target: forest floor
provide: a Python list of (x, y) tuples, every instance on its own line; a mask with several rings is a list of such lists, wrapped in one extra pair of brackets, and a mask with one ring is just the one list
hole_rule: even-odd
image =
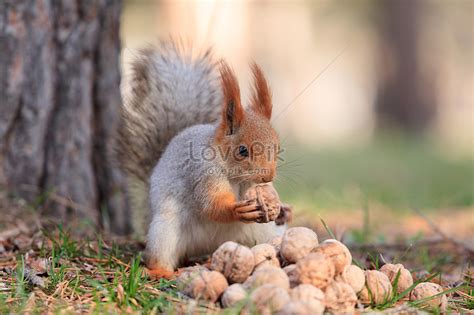
[[(76, 313), (80, 312), (107, 313), (195, 313), (214, 313), (223, 312), (218, 305), (193, 301), (180, 294), (174, 281), (149, 279), (140, 256), (145, 244), (141, 241), (100, 235), (78, 236), (49, 219), (38, 217), (36, 212), (23, 202), (10, 199), (0, 193), (0, 291), (0, 313)], [(321, 239), (327, 238), (327, 232), (333, 228), (337, 237), (342, 237), (349, 246), (356, 261), (370, 269), (376, 269), (385, 262), (401, 262), (412, 271), (416, 281), (422, 281), (429, 278), (442, 284), (449, 294), (449, 309), (454, 312), (474, 311), (474, 291), (472, 269), (474, 254), (470, 240), (472, 234), (454, 238), (446, 234), (428, 218), (422, 216), (417, 219), (431, 229), (421, 234), (406, 233), (412, 237), (401, 238), (401, 227), (410, 225), (400, 224), (396, 234), (386, 234), (385, 239), (365, 240), (363, 235), (371, 232), (357, 229), (349, 231), (338, 231), (335, 218), (328, 217), (327, 224), (332, 228), (327, 230), (321, 220), (313, 216), (311, 221), (302, 213), (294, 224), (309, 226), (316, 230)], [(402, 300), (393, 299), (381, 305), (373, 305), (370, 309), (394, 311), (414, 306)], [(363, 217), (346, 215), (343, 222), (364, 221)], [(465, 214), (465, 220), (472, 220), (472, 208), (456, 211)], [(224, 311), (228, 314), (239, 314), (239, 308)], [(453, 223), (460, 219), (459, 214), (453, 218)], [(415, 220), (413, 216), (406, 220)]]

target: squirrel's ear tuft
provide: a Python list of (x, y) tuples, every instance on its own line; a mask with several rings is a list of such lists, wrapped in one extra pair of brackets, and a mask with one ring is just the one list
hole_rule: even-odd
[(221, 127), (223, 130), (225, 135), (232, 135), (239, 128), (244, 117), (244, 111), (241, 104), (239, 84), (233, 71), (225, 61), (221, 61), (219, 67), (224, 100)]
[(271, 92), (262, 70), (255, 62), (251, 64), (252, 71), (254, 78), (254, 86), (252, 98), (251, 103), (251, 108), (256, 112), (261, 114), (268, 119), (270, 119), (272, 114), (272, 105)]

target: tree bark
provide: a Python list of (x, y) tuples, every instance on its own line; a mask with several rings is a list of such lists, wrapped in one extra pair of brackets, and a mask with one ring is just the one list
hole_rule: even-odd
[(381, 12), (380, 39), (380, 62), (379, 66), (380, 72), (377, 103), (378, 124), (383, 127), (392, 127), (415, 133), (422, 132), (428, 127), (436, 108), (433, 86), (427, 77), (422, 77), (418, 49), (418, 38), (421, 20), (422, 1), (416, 0), (400, 0), (396, 1), (383, 1), (380, 5)]
[(129, 231), (125, 180), (115, 165), (112, 147), (113, 135), (118, 123), (118, 110), (121, 103), (119, 61), (120, 47), (119, 28), (121, 0), (61, 0), (0, 0), (0, 140), (0, 180), (14, 194), (31, 201), (50, 196), (55, 196), (44, 210), (49, 214), (60, 218), (66, 223), (79, 219), (88, 221), (95, 227), (110, 227), (114, 232), (125, 233)]

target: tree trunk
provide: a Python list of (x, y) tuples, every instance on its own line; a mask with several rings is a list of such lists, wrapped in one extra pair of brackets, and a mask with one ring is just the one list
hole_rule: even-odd
[(379, 125), (393, 127), (410, 132), (423, 132), (429, 124), (433, 116), (435, 108), (435, 102), (432, 84), (428, 82), (430, 78), (422, 77), (418, 49), (418, 35), (421, 21), (422, 1), (416, 0), (399, 0), (395, 1), (383, 1), (380, 5), (381, 11), (380, 40), (381, 44), (380, 51), (380, 82), (377, 101), (377, 109)]
[(60, 218), (66, 223), (85, 219), (97, 227), (110, 227), (114, 232), (125, 233), (129, 231), (128, 220), (126, 216), (127, 204), (124, 178), (115, 166), (111, 141), (118, 122), (118, 110), (121, 103), (119, 61), (120, 48), (119, 29), (121, 1), (115, 0), (84, 1), (80, 0), (2, 0), (0, 6), (0, 180), (11, 192), (30, 201), (48, 197), (51, 201), (45, 209), (47, 213)]

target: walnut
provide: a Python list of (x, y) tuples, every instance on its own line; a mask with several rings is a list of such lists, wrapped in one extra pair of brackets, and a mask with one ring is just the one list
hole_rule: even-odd
[(344, 270), (338, 279), (350, 285), (353, 289), (355, 293), (359, 292), (364, 288), (365, 284), (365, 274), (363, 270), (357, 266), (355, 265), (348, 265), (350, 266), (346, 266)]
[(254, 273), (244, 282), (244, 287), (249, 288), (256, 288), (262, 285), (267, 284), (271, 284), (282, 288), (288, 290), (290, 286), (288, 277), (285, 272), (281, 269), (277, 267), (273, 266), (262, 266), (254, 271)]
[(266, 243), (272, 245), (277, 253), (279, 253), (281, 248), (282, 238), (282, 236), (275, 236)]
[(278, 314), (279, 315), (306, 315), (319, 314), (323, 314), (321, 313), (315, 313), (311, 312), (306, 302), (300, 301), (290, 301), (289, 303), (284, 306)]
[(282, 257), (281, 252), (280, 253), (281, 249), (282, 236), (275, 236), (266, 243), (269, 244), (273, 246), (275, 250), (276, 254), (277, 259), (278, 258), (281, 267), (282, 266), (288, 265), (287, 264), (286, 260)]
[(332, 283), (335, 273), (335, 268), (331, 260), (322, 254), (318, 253), (311, 253), (304, 258), (298, 261), (296, 265), (297, 267), (296, 271), (298, 275), (298, 279), (300, 283), (305, 284), (311, 284), (320, 289), (324, 289), (331, 281)]
[(229, 241), (221, 245), (213, 254), (211, 260), (211, 269), (221, 272), (227, 278), (230, 283), (241, 283), (245, 281), (251, 273), (255, 265), (253, 253), (248, 247)]
[(334, 239), (329, 239), (324, 241), (315, 248), (314, 247), (313, 252), (320, 253), (324, 254), (332, 260), (336, 270), (336, 274), (341, 274), (344, 270), (344, 268), (352, 263), (352, 256), (350, 252), (346, 246), (340, 242)]
[(311, 315), (312, 314), (323, 314), (325, 307), (325, 294), (319, 289), (309, 284), (302, 284), (290, 290), (290, 296), (293, 301), (301, 301), (305, 303)]
[(292, 264), (283, 268), (289, 279), (290, 283), (290, 288), (293, 288), (299, 284), (299, 276), (298, 276), (296, 264)]
[(307, 228), (303, 227), (295, 227), (293, 228), (289, 228), (284, 234), (282, 240), (280, 252), (284, 259), (290, 263), (295, 263), (302, 258), (309, 254), (318, 244), (318, 238), (315, 232)]
[(250, 200), (254, 200), (262, 209), (265, 214), (265, 216), (260, 220), (256, 222), (260, 223), (266, 223), (271, 221), (275, 221), (280, 213), (280, 200), (277, 192), (273, 186), (269, 184), (262, 184), (254, 186), (247, 191), (243, 199)]
[(244, 309), (244, 313), (255, 313), (264, 315), (268, 315), (276, 313), (282, 310), (286, 304), (290, 301), (290, 297), (286, 290), (282, 288), (275, 285), (269, 284), (264, 284), (253, 291), (250, 297), (250, 303)]
[(366, 280), (365, 287), (359, 292), (359, 296), (363, 304), (368, 304), (373, 303), (377, 304), (381, 304), (391, 297), (392, 290), (392, 286), (388, 277), (383, 273), (379, 271), (373, 270), (365, 271), (365, 276)]
[(350, 285), (346, 283), (337, 281), (333, 281), (332, 283), (328, 285), (325, 291), (325, 302), (328, 313), (354, 313), (356, 302), (357, 304), (357, 297), (354, 291)]
[(195, 274), (201, 271), (208, 271), (209, 269), (202, 265), (194, 265), (196, 266), (191, 266), (183, 268), (180, 269), (180, 277), (184, 277), (184, 275), (189, 274)]
[(200, 273), (203, 272), (210, 271), (205, 267), (200, 265), (196, 265), (196, 266), (187, 267), (181, 269), (178, 277), (176, 280), (179, 288), (183, 288), (192, 282), (193, 279), (199, 277)]
[[(441, 311), (446, 310), (447, 304), (447, 298), (445, 294), (439, 294), (443, 292), (443, 288), (439, 285), (435, 283), (427, 282), (422, 282), (417, 285), (410, 293), (410, 301), (414, 301), (423, 300), (420, 304), (421, 307), (426, 308), (430, 310), (437, 310), (439, 307)], [(438, 295), (435, 297), (432, 296)], [(429, 299), (430, 297), (434, 298)]]
[(274, 248), (274, 247), (269, 244), (260, 244), (251, 248), (252, 253), (253, 252), (255, 260), (255, 268), (263, 266), (267, 266), (269, 265), (277, 267), (280, 267), (280, 263), (277, 257), (277, 254)]
[(384, 264), (380, 269), (381, 272), (387, 275), (392, 284), (392, 286), (395, 285), (395, 281), (399, 272), (400, 272), (400, 276), (398, 277), (397, 288), (397, 293), (401, 293), (409, 288), (413, 285), (413, 278), (409, 270), (408, 270), (401, 264)]
[(212, 302), (216, 302), (224, 291), (228, 286), (228, 283), (225, 277), (220, 273), (216, 271), (210, 271), (206, 269), (196, 269), (196, 271), (190, 271), (181, 273), (177, 280), (178, 287), (181, 288), (181, 292), (191, 297), (191, 298), (208, 300)]
[(245, 289), (242, 284), (238, 283), (233, 283), (235, 284), (230, 285), (224, 292), (221, 298), (221, 303), (224, 308), (226, 308), (234, 305), (244, 300), (247, 296), (248, 295)]

